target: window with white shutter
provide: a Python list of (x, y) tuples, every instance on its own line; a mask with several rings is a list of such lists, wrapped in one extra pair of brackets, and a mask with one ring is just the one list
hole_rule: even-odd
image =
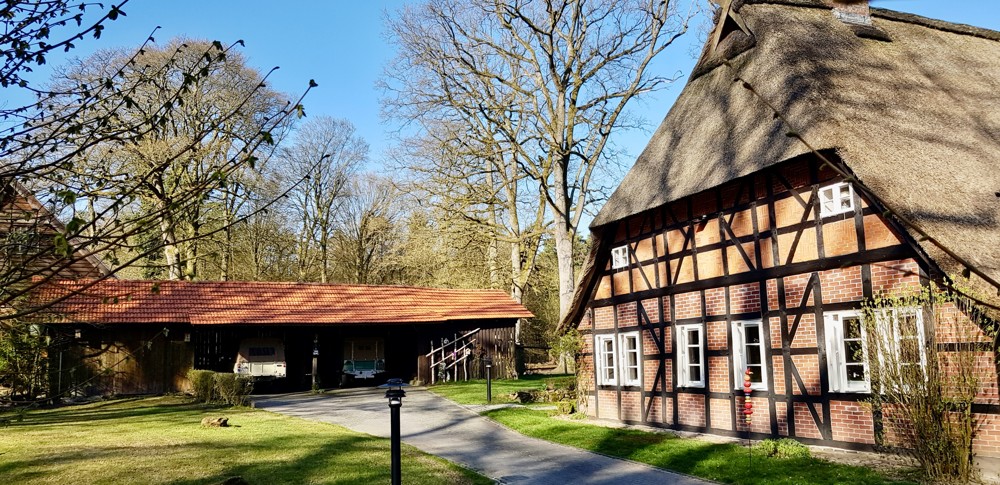
[(830, 391), (835, 392), (870, 392), (870, 378), (868, 368), (868, 344), (867, 337), (861, 316), (858, 311), (825, 312), (824, 318), (826, 337), (826, 349)]
[(735, 384), (737, 389), (742, 389), (744, 378), (744, 373), (748, 368), (751, 372), (751, 388), (757, 390), (767, 390), (765, 375), (768, 370), (764, 358), (764, 348), (765, 342), (763, 336), (761, 321), (738, 321), (732, 323), (733, 346), (733, 355)]
[(641, 342), (639, 332), (624, 333), (619, 335), (619, 346), (621, 377), (621, 385), (626, 386), (641, 386)]
[(599, 385), (617, 385), (617, 374), (616, 343), (613, 335), (597, 335), (595, 338), (595, 352)]
[(680, 387), (705, 387), (705, 379), (704, 350), (702, 335), (702, 327), (698, 325), (682, 325), (675, 327), (678, 334), (678, 382)]
[(854, 194), (852, 184), (845, 182), (841, 182), (821, 187), (818, 191), (820, 206), (820, 213), (821, 217), (826, 217), (851, 212), (854, 210)]

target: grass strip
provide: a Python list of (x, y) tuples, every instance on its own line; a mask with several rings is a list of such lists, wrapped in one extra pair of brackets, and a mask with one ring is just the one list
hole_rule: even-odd
[[(0, 475), (6, 483), (183, 484), (221, 483), (230, 477), (239, 476), (251, 484), (292, 483), (326, 483), (353, 484), (388, 483), (390, 479), (390, 440), (358, 433), (330, 424), (313, 422), (249, 408), (224, 408), (193, 404), (183, 397), (168, 397), (121, 400), (29, 412), (22, 422), (15, 422), (0, 430)], [(485, 484), (492, 481), (473, 472), (403, 444), (402, 449), (402, 475), (407, 483), (434, 483)], [(203, 417), (228, 416), (231, 428), (204, 428), (199, 425)]]
[[(569, 375), (527, 375), (520, 379), (512, 380), (493, 380), (491, 384), (492, 390), (492, 404), (508, 403), (515, 402), (510, 396), (517, 391), (530, 390), (542, 390), (548, 387), (555, 387), (564, 388), (571, 384), (575, 383), (575, 376)], [(482, 379), (477, 380), (460, 381), (436, 384), (427, 388), (431, 391), (448, 399), (463, 405), (486, 405), (486, 381)]]
[(522, 408), (507, 408), (485, 412), (486, 416), (525, 435), (604, 454), (627, 459), (724, 483), (764, 485), (805, 484), (850, 484), (865, 485), (913, 483), (891, 480), (868, 468), (838, 464), (811, 457), (787, 458), (771, 458), (754, 453), (751, 461), (747, 448), (729, 443), (713, 443), (702, 440), (682, 438), (666, 433), (658, 433), (629, 429), (613, 428), (556, 418), (548, 412)]

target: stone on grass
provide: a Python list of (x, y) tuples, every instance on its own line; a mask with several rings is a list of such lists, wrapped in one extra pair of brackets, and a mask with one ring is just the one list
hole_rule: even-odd
[(228, 427), (228, 417), (216, 417), (214, 418), (210, 417), (206, 417), (202, 419), (201, 424), (204, 427)]

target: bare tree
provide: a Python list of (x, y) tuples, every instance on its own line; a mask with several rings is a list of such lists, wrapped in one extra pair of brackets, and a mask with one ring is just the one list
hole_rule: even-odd
[(431, 0), (421, 5), (407, 8), (389, 24), (400, 54), (387, 71), (386, 114), (408, 120), (435, 118), (468, 121), (468, 112), (487, 121), (495, 139), (518, 153), (519, 168), (536, 182), (554, 219), (552, 229), (558, 257), (561, 314), (568, 310), (574, 290), (573, 241), (584, 213), (598, 196), (594, 183), (595, 170), (608, 160), (612, 131), (635, 124), (624, 109), (634, 97), (661, 87), (671, 80), (648, 71), (649, 63), (686, 30), (690, 16), (678, 12), (677, 2), (656, 0), (566, 0), (542, 2), (523, 0)]
[(307, 177), (306, 181), (294, 190), (291, 195), (292, 207), (298, 217), (300, 224), (298, 247), (299, 280), (309, 279), (309, 271), (315, 261), (319, 262), (319, 281), (325, 283), (330, 280), (330, 252), (331, 240), (335, 227), (335, 215), (346, 191), (349, 181), (361, 164), (367, 160), (368, 143), (355, 134), (355, 128), (348, 120), (320, 117), (304, 123), (296, 133), (293, 145), (281, 151), (281, 159), (290, 178)]
[[(49, 52), (70, 50), (83, 37), (99, 37), (106, 24), (123, 14), (123, 2), (107, 6), (87, 1), (57, 0), (39, 2), (14, 0), (0, 7), (6, 26), (0, 34), (0, 50), (4, 54), (0, 72), (0, 86), (5, 94), (28, 91), (36, 101), (23, 105), (0, 105), (0, 198), (5, 210), (30, 197), (22, 186), (50, 189), (41, 196), (48, 210), (32, 206), (30, 214), (11, 213), (11, 227), (0, 228), (0, 240), (10, 244), (22, 236), (21, 229), (26, 218), (37, 221), (40, 229), (29, 234), (30, 244), (20, 245), (19, 264), (0, 264), (0, 348), (11, 342), (33, 341), (32, 345), (56, 345), (63, 336), (55, 327), (39, 333), (37, 314), (53, 303), (33, 292), (49, 280), (72, 274), (75, 267), (96, 255), (107, 256), (100, 277), (113, 275), (163, 251), (164, 238), (144, 239), (144, 235), (159, 232), (161, 224), (185, 216), (203, 205), (230, 176), (254, 164), (274, 143), (275, 135), (290, 117), (303, 114), (300, 103), (284, 103), (266, 115), (251, 108), (257, 96), (266, 93), (265, 76), (258, 76), (232, 104), (217, 105), (187, 137), (164, 136), (187, 116), (204, 114), (191, 110), (205, 92), (201, 89), (236, 51), (235, 44), (210, 43), (187, 65), (182, 51), (172, 52), (161, 65), (140, 60), (153, 50), (152, 38), (89, 81), (44, 86), (32, 81), (30, 70), (46, 62)], [(142, 206), (143, 192), (153, 185), (155, 176), (184, 160), (204, 160), (208, 153), (213, 155), (213, 170), (203, 170), (185, 191), (175, 193), (168, 204)], [(166, 154), (146, 170), (126, 170), (118, 164), (130, 150), (159, 141)], [(220, 230), (218, 226), (180, 234), (173, 244), (184, 244), (207, 237)], [(232, 144), (214, 143), (213, 134), (241, 133), (238, 141)], [(65, 224), (50, 218), (51, 211), (65, 216)], [(0, 369), (10, 362), (0, 355)], [(246, 122), (257, 128), (242, 130)], [(143, 104), (155, 98), (159, 104)], [(243, 214), (234, 223), (253, 214)], [(80, 288), (85, 292), (92, 281)]]
[[(146, 46), (136, 54), (126, 51), (103, 51), (76, 63), (58, 76), (54, 85), (68, 92), (98, 83), (118, 71), (125, 80), (144, 80), (124, 105), (111, 98), (81, 113), (80, 121), (100, 136), (109, 137), (127, 127), (128, 121), (152, 116), (165, 105), (177, 104), (147, 132), (124, 146), (111, 141), (70, 148), (80, 152), (68, 178), (81, 181), (80, 187), (96, 180), (105, 181), (97, 191), (87, 186), (88, 198), (118, 199), (122, 185), (127, 186), (141, 203), (140, 211), (159, 211), (158, 222), (167, 278), (195, 278), (198, 272), (199, 244), (211, 218), (209, 211), (214, 198), (221, 198), (223, 217), (231, 225), (238, 202), (234, 197), (256, 169), (260, 156), (239, 155), (264, 130), (272, 140), (284, 125), (272, 123), (288, 103), (284, 96), (263, 86), (262, 74), (247, 65), (237, 53), (225, 53), (211, 42), (176, 39), (163, 46)], [(193, 191), (202, 195), (181, 206), (177, 201)], [(202, 72), (199, 78), (185, 78), (185, 72)], [(135, 185), (122, 183), (127, 177), (140, 182)], [(64, 104), (72, 109), (71, 98)]]
[(389, 180), (369, 174), (352, 180), (350, 184), (350, 193), (339, 211), (336, 230), (334, 234), (335, 248), (334, 252), (341, 281), (358, 284), (376, 284), (401, 283), (396, 275), (399, 265), (397, 261), (402, 241), (402, 233), (399, 223), (401, 212), (396, 203), (398, 196)]
[[(436, 130), (429, 126), (424, 138), (409, 140), (409, 150), (402, 156), (402, 163), (410, 177), (407, 189), (425, 203), (446, 214), (453, 224), (468, 225), (488, 239), (485, 263), (489, 269), (489, 282), (492, 287), (508, 287), (513, 298), (520, 302), (527, 282), (533, 270), (541, 236), (546, 231), (545, 200), (530, 179), (520, 170), (519, 153), (493, 138), (493, 131), (487, 121), (468, 113), (469, 125), (439, 124)], [(508, 268), (501, 271), (499, 254), (508, 251)], [(501, 284), (501, 274), (506, 281)]]

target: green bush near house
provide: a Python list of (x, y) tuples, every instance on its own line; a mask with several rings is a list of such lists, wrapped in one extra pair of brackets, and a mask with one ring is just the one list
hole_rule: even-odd
[(218, 373), (214, 374), (215, 391), (222, 402), (231, 406), (241, 406), (246, 404), (248, 396), (253, 392), (254, 381), (252, 376), (242, 375), (231, 373)]
[(207, 370), (190, 370), (187, 375), (192, 385), (192, 392), (196, 400), (201, 402), (208, 403), (213, 400), (215, 387), (215, 380), (214, 376), (215, 372)]
[(576, 406), (574, 401), (561, 401), (557, 403), (557, 409), (560, 414), (573, 414), (576, 410)]
[(753, 445), (754, 451), (764, 456), (772, 458), (809, 458), (811, 455), (808, 447), (797, 441), (787, 438), (782, 438), (777, 440), (767, 439), (759, 442)]

